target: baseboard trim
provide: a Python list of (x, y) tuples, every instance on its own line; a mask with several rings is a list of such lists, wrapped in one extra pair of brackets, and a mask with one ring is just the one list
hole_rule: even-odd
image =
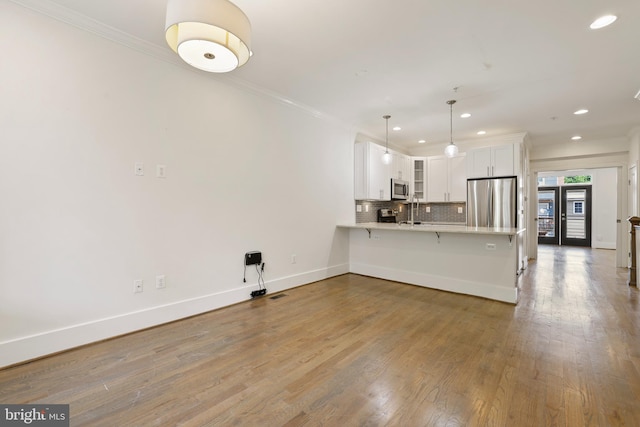
[[(256, 286), (253, 285), (230, 289), (226, 291), (183, 300), (142, 310), (73, 325), (11, 340), (0, 342), (0, 368), (4, 368), (63, 351), (178, 320), (207, 312), (245, 301), (250, 299), (250, 293)], [(271, 280), (265, 283), (270, 294), (322, 280), (349, 272), (349, 264), (341, 264)]]

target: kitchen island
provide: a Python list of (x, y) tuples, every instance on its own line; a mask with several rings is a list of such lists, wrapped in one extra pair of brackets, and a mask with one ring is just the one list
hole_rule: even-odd
[(525, 229), (474, 227), (464, 225), (434, 224), (357, 223), (337, 226), (349, 229), (349, 243), (350, 249), (349, 271), (354, 273), (436, 289), (482, 297), (515, 304), (518, 300), (518, 283), (519, 272), (518, 247)]

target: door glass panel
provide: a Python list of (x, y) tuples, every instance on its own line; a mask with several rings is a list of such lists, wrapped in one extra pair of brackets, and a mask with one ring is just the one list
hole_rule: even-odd
[(538, 195), (538, 237), (555, 237), (556, 223), (557, 219), (555, 216), (555, 190), (539, 190)]
[(566, 218), (566, 237), (572, 239), (586, 239), (586, 225), (584, 207), (586, 196), (586, 190), (582, 189), (571, 190), (567, 189), (566, 192), (566, 204), (565, 208)]

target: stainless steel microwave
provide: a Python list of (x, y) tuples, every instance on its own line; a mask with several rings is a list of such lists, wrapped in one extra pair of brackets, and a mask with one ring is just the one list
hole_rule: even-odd
[(407, 200), (409, 197), (409, 182), (397, 179), (391, 178), (391, 200)]

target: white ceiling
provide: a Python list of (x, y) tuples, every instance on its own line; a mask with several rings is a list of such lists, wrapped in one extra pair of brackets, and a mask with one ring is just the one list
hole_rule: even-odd
[[(454, 99), (453, 140), (477, 139), (476, 131), (485, 130), (488, 136), (527, 131), (534, 144), (565, 143), (574, 135), (581, 135), (584, 141), (623, 137), (634, 127), (640, 126), (640, 102), (633, 97), (640, 89), (640, 0), (547, 0), (525, 1), (493, 0), (235, 0), (252, 22), (253, 57), (230, 77), (212, 74), (213, 79), (231, 79), (329, 116), (358, 129), (361, 133), (384, 141), (385, 127), (383, 114), (391, 114), (390, 126), (402, 126), (402, 131), (390, 132), (390, 143), (411, 150), (419, 147), (417, 141), (424, 138), (429, 144), (449, 141), (449, 99)], [(166, 0), (38, 0), (13, 0), (18, 3), (47, 4), (57, 11), (76, 12), (149, 43), (173, 55), (164, 39)], [(607, 12), (619, 16), (615, 24), (597, 31), (588, 29), (591, 21)], [(590, 109), (587, 115), (577, 116), (572, 113), (581, 108)], [(462, 112), (472, 113), (470, 118), (460, 119)]]

